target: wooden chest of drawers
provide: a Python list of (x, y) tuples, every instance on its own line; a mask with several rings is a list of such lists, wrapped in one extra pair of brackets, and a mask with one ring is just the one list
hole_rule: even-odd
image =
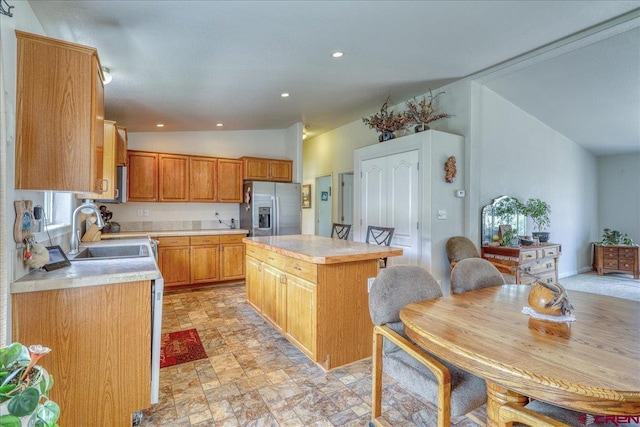
[(559, 258), (561, 254), (561, 245), (552, 243), (528, 246), (524, 246), (516, 248), (508, 247), (500, 247), (482, 246), (481, 257), (487, 259), (513, 267), (517, 284), (530, 284), (536, 281), (540, 281), (546, 283), (556, 283), (558, 279), (557, 266)]
[(603, 245), (595, 244), (594, 249), (593, 268), (601, 275), (608, 273), (615, 273), (632, 274), (636, 280), (640, 278), (639, 257), (639, 246), (617, 245)]

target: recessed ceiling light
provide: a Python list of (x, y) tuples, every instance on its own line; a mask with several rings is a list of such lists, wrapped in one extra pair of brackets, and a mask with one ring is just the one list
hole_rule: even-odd
[(217, 123), (216, 126), (218, 127), (222, 127), (223, 125), (223, 123)]
[(285, 98), (290, 96), (290, 94), (285, 92), (286, 93), (282, 93), (281, 96), (281, 97)]
[(160, 123), (156, 124), (156, 127), (161, 128), (165, 126), (163, 123)]
[(333, 59), (334, 58), (339, 58), (343, 56), (344, 54), (343, 52), (337, 51), (332, 54)]

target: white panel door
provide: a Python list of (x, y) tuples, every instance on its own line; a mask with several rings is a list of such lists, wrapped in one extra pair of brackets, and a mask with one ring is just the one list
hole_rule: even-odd
[(365, 241), (367, 226), (371, 225), (395, 227), (392, 246), (403, 248), (404, 253), (402, 257), (393, 257), (388, 260), (389, 264), (418, 264), (420, 253), (418, 222), (419, 214), (419, 170), (418, 166), (419, 150), (414, 150), (406, 152), (362, 161), (361, 168), (362, 175), (361, 182), (362, 199), (361, 210), (362, 223), (361, 232), (361, 240)]

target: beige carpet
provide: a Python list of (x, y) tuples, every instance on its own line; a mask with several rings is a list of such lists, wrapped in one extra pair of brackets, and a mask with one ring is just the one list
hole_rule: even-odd
[(615, 273), (599, 276), (595, 271), (562, 278), (558, 282), (568, 290), (574, 290), (595, 293), (628, 299), (640, 302), (640, 280), (634, 280), (632, 275), (616, 274)]

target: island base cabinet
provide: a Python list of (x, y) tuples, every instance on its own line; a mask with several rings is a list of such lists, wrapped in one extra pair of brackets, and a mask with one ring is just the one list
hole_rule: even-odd
[(246, 290), (248, 303), (269, 323), (308, 356), (325, 369), (333, 369), (371, 356), (373, 327), (368, 309), (368, 279), (378, 275), (378, 259), (330, 264), (315, 264), (272, 252), (249, 244), (247, 248), (246, 267)]
[(148, 280), (128, 283), (12, 294), (13, 340), (27, 345), (40, 344), (49, 347), (52, 351), (38, 362), (54, 377), (54, 384), (49, 397), (61, 407), (61, 414), (58, 422), (59, 426), (92, 427), (130, 427), (132, 423), (131, 413), (151, 406), (150, 382), (151, 338), (151, 284)]

